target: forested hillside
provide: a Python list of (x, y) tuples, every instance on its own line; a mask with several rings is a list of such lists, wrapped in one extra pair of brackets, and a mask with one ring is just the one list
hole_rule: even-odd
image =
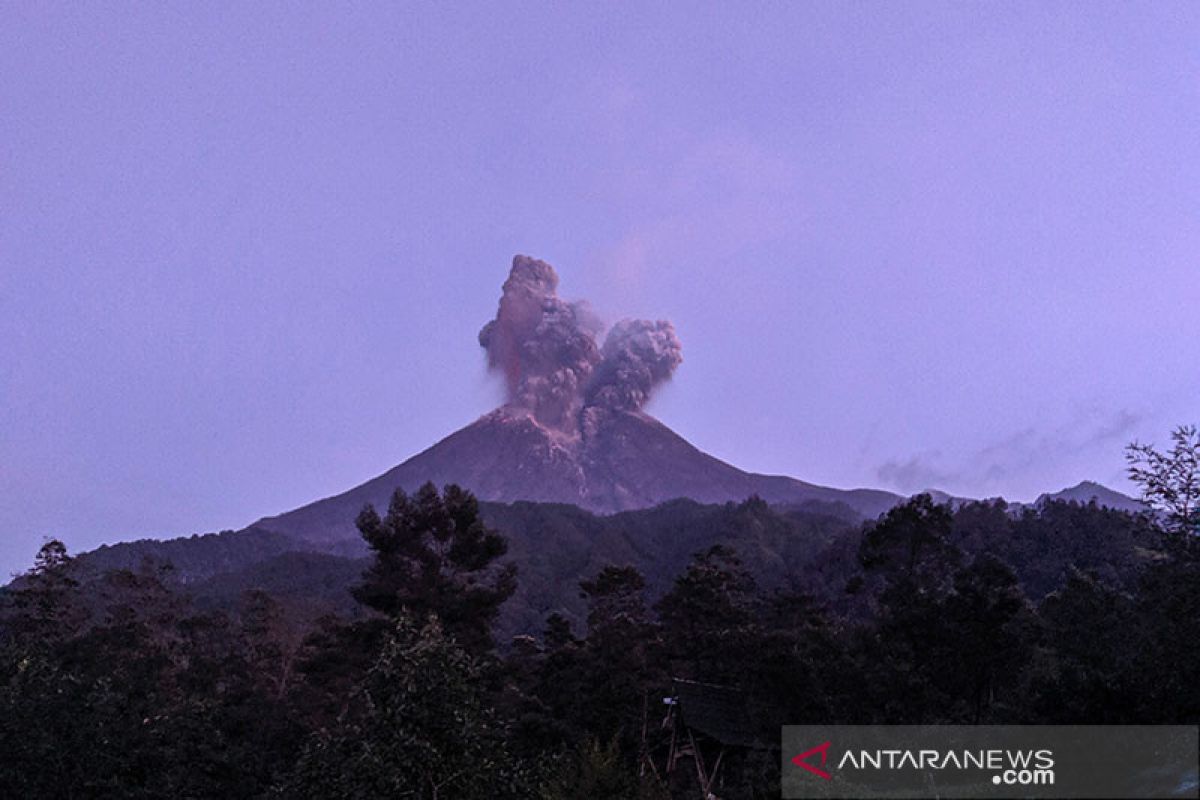
[[(586, 609), (577, 583), (609, 564), (629, 564), (644, 574), (651, 597), (661, 596), (694, 553), (718, 544), (736, 549), (749, 572), (765, 587), (810, 591), (837, 608), (850, 609), (856, 602), (843, 591), (858, 569), (856, 550), (861, 526), (852, 510), (834, 505), (812, 504), (799, 508), (775, 507), (754, 500), (712, 506), (681, 499), (647, 510), (600, 516), (570, 505), (521, 502), (512, 504), (480, 503), (481, 517), (507, 537), (507, 559), (516, 565), (520, 579), (517, 590), (501, 611), (497, 626), (503, 642), (513, 635), (538, 632), (548, 614), (557, 613), (578, 626), (585, 621)], [(143, 565), (170, 566), (171, 577), (204, 607), (232, 610), (245, 590), (263, 588), (285, 603), (344, 614), (354, 611), (348, 590), (368, 563), (368, 548), (362, 540), (324, 547), (269, 531), (254, 528), (157, 542), (148, 540), (104, 547), (78, 557), (80, 573), (98, 575), (113, 569), (141, 569)], [(1060, 585), (1071, 567), (1096, 571), (1113, 585), (1128, 586), (1140, 563), (1154, 554), (1154, 533), (1147, 523), (1131, 524), (1137, 517), (1093, 505), (1048, 501), (1035, 508), (1011, 507), (998, 501), (958, 506), (951, 539), (968, 553), (991, 552), (1014, 566), (1025, 590), (1038, 598)]]
[[(771, 507), (758, 500), (712, 507), (685, 502), (603, 518), (563, 505), (480, 506), (467, 492), (429, 488), (358, 517), (362, 557), (285, 550), (280, 542), (237, 534), (186, 540), (158, 553), (144, 544), (123, 551), (141, 563), (118, 568), (118, 547), (74, 559), (55, 541), (43, 548), (32, 571), (4, 592), (0, 647), (0, 791), (6, 796), (379, 797), (403, 788), (418, 797), (693, 797), (700, 772), (671, 749), (672, 732), (694, 735), (713, 790), (723, 799), (778, 796), (778, 726), (788, 722), (1188, 722), (1200, 717), (1200, 695), (1193, 678), (1200, 632), (1200, 564), (1193, 536), (1161, 529), (1151, 518), (1080, 504), (1052, 503), (1014, 513), (1001, 504), (969, 504), (953, 510), (921, 495), (869, 524)], [(160, 553), (181, 554), (186, 569), (169, 568)], [(253, 563), (226, 571), (235, 551)]]

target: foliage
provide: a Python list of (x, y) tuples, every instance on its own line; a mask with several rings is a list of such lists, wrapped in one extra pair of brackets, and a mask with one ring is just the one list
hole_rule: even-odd
[[(726, 800), (778, 796), (778, 726), (787, 723), (1191, 723), (1200, 719), (1200, 685), (1193, 679), (1200, 652), (1200, 562), (1187, 537), (1163, 532), (1152, 518), (1057, 501), (1019, 510), (994, 501), (949, 508), (921, 495), (861, 528), (828, 527), (755, 501), (708, 508), (684, 502), (604, 520), (561, 506), (506, 508), (505, 527), (528, 522), (525, 541), (557, 542), (554, 525), (563, 525), (563, 546), (530, 560), (536, 581), (575, 570), (568, 601), (543, 586), (533, 587), (545, 613), (539, 636), (524, 635), (496, 650), (491, 637), (515, 588), (506, 545), (468, 492), (427, 487), (412, 497), (398, 493), (384, 518), (367, 510), (358, 520), (371, 558), (351, 601), (335, 601), (360, 569), (326, 556), (296, 558), (299, 578), (316, 582), (316, 601), (282, 579), (280, 555), (267, 555), (259, 584), (223, 583), (220, 603), (186, 590), (211, 588), (220, 575), (189, 583), (161, 562), (104, 570), (50, 541), (32, 567), (0, 596), (0, 797), (191, 797), (632, 798), (656, 800), (697, 796), (696, 772), (690, 761), (667, 773), (671, 728), (662, 723), (678, 678), (737, 701), (717, 727), (761, 740), (763, 749), (727, 746), (717, 793)], [(594, 534), (596, 547), (631, 556), (613, 565), (578, 557)]]
[(357, 518), (357, 526), (376, 557), (359, 585), (352, 590), (355, 598), (368, 607), (393, 617), (405, 611), (422, 618), (433, 612), (451, 634), (469, 649), (479, 653), (492, 647), (491, 629), (501, 606), (516, 590), (515, 567), (510, 564), (498, 567), (496, 563), (507, 551), (507, 540), (483, 523), (475, 496), (451, 484), (442, 495), (428, 482), (410, 499), (403, 490), (395, 491), (385, 517), (381, 519), (373, 507), (367, 506)]
[(656, 607), (663, 627), (663, 647), (672, 672), (683, 677), (718, 683), (736, 680), (744, 668), (746, 653), (758, 630), (756, 622), (757, 585), (734, 550), (717, 544), (697, 555)]
[(284, 784), (282, 795), (289, 797), (316, 798), (419, 798), (423, 800), (522, 797), (520, 773), (507, 754), (504, 732), (485, 700), (481, 665), (448, 637), (435, 617), (419, 628), (410, 616), (400, 615), (377, 660), (360, 685), (351, 701), (362, 706), (354, 721), (317, 735), (301, 757), (296, 770)]
[(859, 551), (860, 562), (865, 569), (881, 571), (891, 581), (911, 588), (932, 589), (949, 577), (952, 568), (961, 558), (961, 553), (949, 541), (953, 523), (953, 514), (948, 506), (936, 505), (928, 494), (920, 494), (888, 511), (879, 522), (869, 527), (862, 540)]
[(1128, 446), (1126, 453), (1129, 478), (1141, 488), (1144, 501), (1165, 515), (1167, 525), (1171, 531), (1195, 536), (1200, 534), (1200, 429), (1192, 425), (1177, 427), (1171, 434), (1173, 445), (1169, 451), (1161, 451), (1152, 445), (1134, 442)]
[(670, 800), (664, 789), (653, 780), (639, 780), (636, 772), (630, 769), (615, 738), (604, 744), (594, 738), (588, 738), (577, 748), (554, 762), (548, 776), (538, 788), (537, 800), (576, 800), (583, 798), (596, 800)]
[(4, 634), (0, 657), (0, 795), (8, 797), (252, 797), (266, 790), (274, 772), (292, 759), (298, 732), (283, 707), (253, 686), (252, 671), (226, 618), (193, 614), (157, 571), (109, 573), (89, 586), (70, 578), (72, 561), (58, 543), (49, 543), (22, 587), (7, 597), (0, 624)]

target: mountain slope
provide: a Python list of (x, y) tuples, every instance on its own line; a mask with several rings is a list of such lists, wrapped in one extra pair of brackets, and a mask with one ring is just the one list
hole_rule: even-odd
[(1122, 511), (1134, 513), (1145, 511), (1146, 507), (1141, 501), (1092, 481), (1084, 481), (1077, 485), (1053, 494), (1044, 494), (1035, 501), (1039, 504), (1048, 501), (1056, 501), (1076, 502), (1085, 505), (1094, 500), (1100, 506)]
[(382, 509), (397, 486), (412, 491), (428, 480), (439, 486), (454, 482), (474, 492), (481, 500), (497, 502), (529, 501), (572, 504), (593, 512), (606, 514), (654, 506), (677, 497), (704, 503), (739, 502), (755, 494), (770, 503), (797, 506), (813, 503), (840, 504), (867, 518), (873, 518), (902, 499), (888, 492), (864, 489), (845, 491), (814, 485), (786, 477), (747, 473), (699, 450), (653, 417), (639, 411), (595, 411), (579, 433), (571, 435), (542, 425), (528, 413), (506, 406), (488, 414), (385, 473), (349, 491), (255, 523), (255, 527), (294, 535), (312, 541), (334, 541), (356, 536), (353, 521), (366, 502)]

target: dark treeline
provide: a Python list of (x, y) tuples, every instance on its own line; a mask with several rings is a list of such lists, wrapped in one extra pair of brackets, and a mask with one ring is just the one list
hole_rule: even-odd
[[(168, 567), (153, 565), (86, 576), (58, 541), (42, 547), (33, 569), (4, 593), (0, 639), (0, 797), (637, 798), (700, 798), (703, 773), (677, 744), (681, 731), (696, 734), (709, 778), (718, 752), (723, 760), (711, 790), (719, 798), (778, 797), (779, 726), (790, 723), (1193, 723), (1200, 719), (1200, 563), (1195, 536), (1154, 520), (1088, 505), (1053, 503), (1015, 513), (1001, 503), (976, 503), (953, 510), (920, 495), (827, 549), (804, 577), (785, 586), (762, 586), (734, 549), (718, 544), (699, 551), (663, 592), (652, 592), (638, 568), (608, 565), (578, 583), (587, 624), (551, 613), (539, 635), (495, 642), (496, 620), (521, 578), (506, 561), (506, 539), (483, 523), (476, 499), (459, 488), (426, 486), (410, 498), (399, 491), (383, 516), (368, 508), (357, 521), (373, 560), (352, 591), (357, 613), (317, 617), (262, 590), (247, 591), (233, 612), (196, 604)], [(753, 499), (739, 508), (748, 521), (769, 509)], [(695, 730), (678, 727), (694, 710)]]

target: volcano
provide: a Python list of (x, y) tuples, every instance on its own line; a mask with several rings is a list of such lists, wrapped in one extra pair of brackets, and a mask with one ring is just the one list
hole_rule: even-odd
[(898, 502), (899, 496), (872, 490), (839, 491), (784, 477), (747, 473), (702, 452), (643, 410), (656, 388), (668, 380), (682, 361), (682, 347), (669, 320), (623, 320), (611, 326), (601, 344), (604, 327), (586, 304), (558, 297), (559, 278), (551, 264), (518, 254), (503, 287), (495, 318), (486, 323), (477, 336), (490, 368), (505, 379), (507, 403), (387, 472), (344, 493), (256, 523), (255, 527), (291, 534), (312, 541), (335, 541), (356, 536), (353, 520), (366, 503), (384, 508), (397, 487), (411, 492), (429, 480), (436, 485), (458, 484), (482, 500), (497, 502), (533, 501), (571, 504), (593, 512), (608, 513), (651, 507), (680, 497), (708, 504), (743, 500), (755, 495), (769, 503), (793, 505), (826, 504), (824, 511), (871, 518)]
[(704, 503), (738, 502), (755, 495), (772, 504), (840, 510), (865, 518), (873, 518), (902, 499), (896, 495), (879, 490), (837, 490), (786, 477), (748, 473), (699, 450), (655, 418), (641, 411), (607, 410), (593, 415), (586, 430), (572, 437), (538, 422), (528, 410), (504, 405), (388, 471), (348, 491), (277, 516), (261, 519), (254, 527), (290, 534), (315, 542), (357, 537), (353, 520), (367, 502), (382, 510), (396, 488), (412, 491), (428, 480), (439, 486), (454, 483), (472, 491), (481, 500), (500, 502), (530, 501), (572, 504), (600, 514), (651, 507), (681, 497)]

